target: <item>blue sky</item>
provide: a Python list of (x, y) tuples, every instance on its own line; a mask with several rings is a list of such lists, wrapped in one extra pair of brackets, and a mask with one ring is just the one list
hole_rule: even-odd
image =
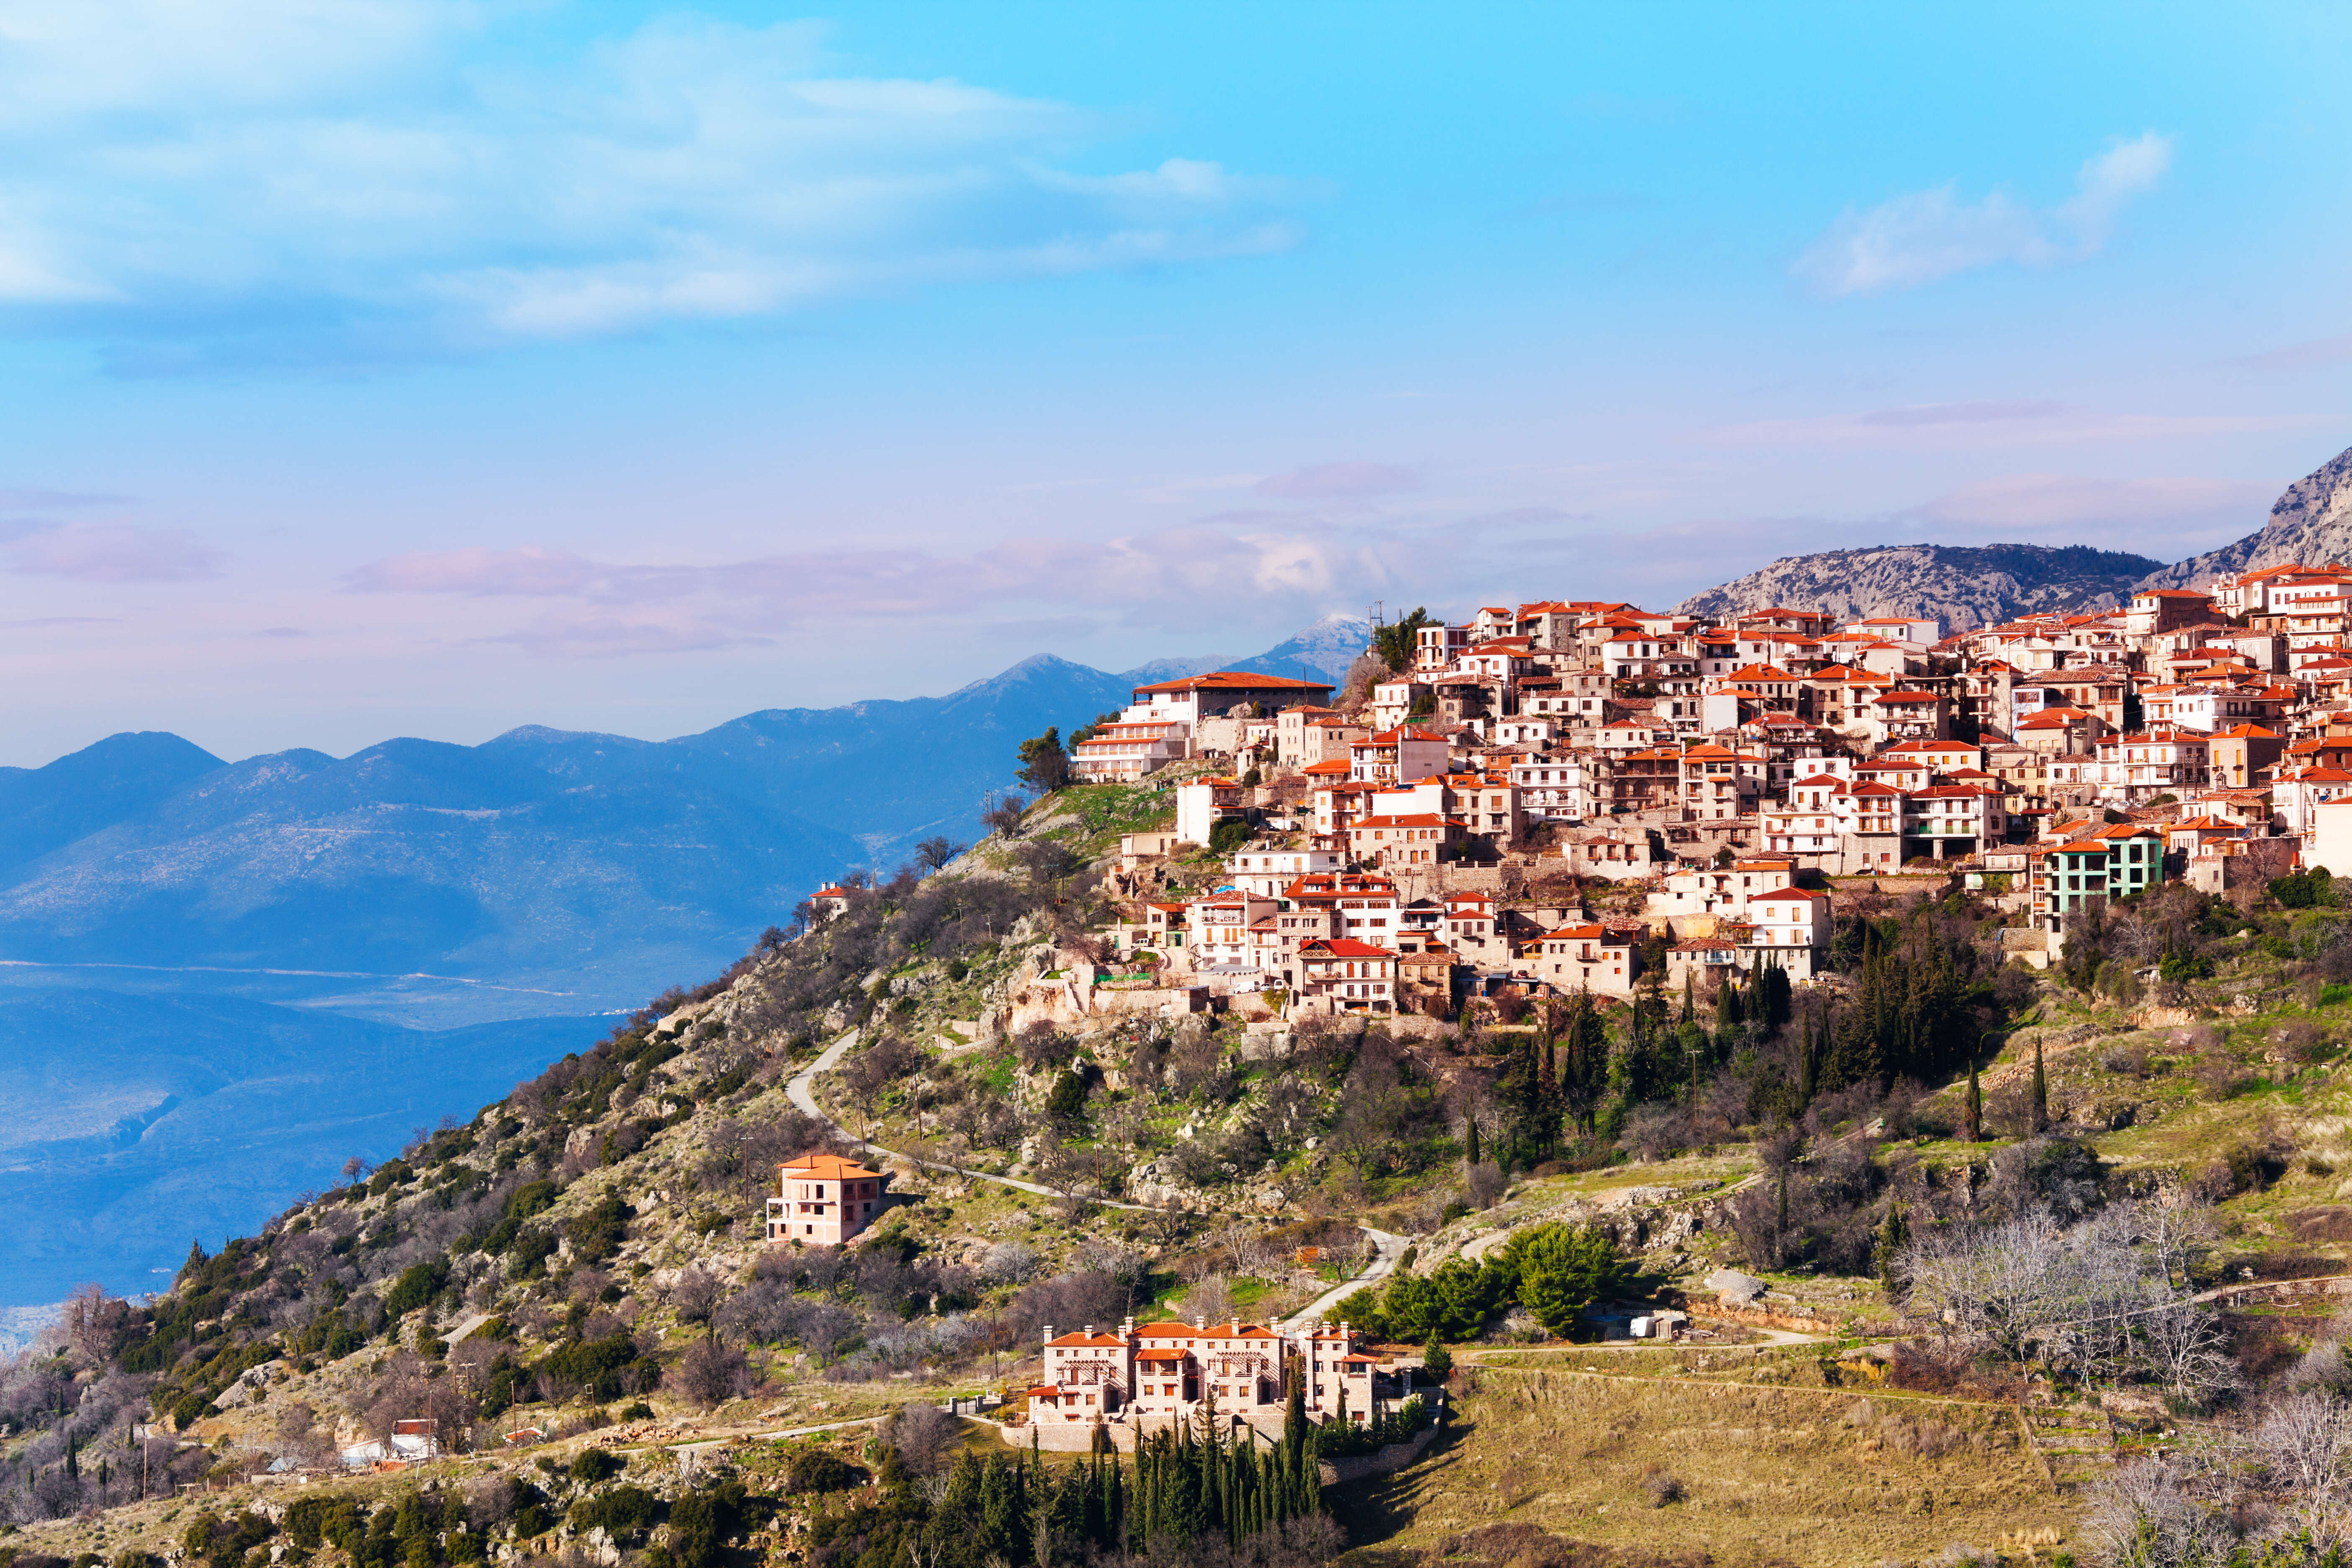
[(304, 743), (340, 752), (397, 732), (472, 742), (523, 721), (666, 736), (754, 709), (942, 690), (1043, 648), (1114, 668), (1159, 654), (1253, 650), (1330, 610), (1575, 595), (1665, 604), (1783, 552), (1892, 541), (2088, 542), (2170, 559), (2251, 531), (2280, 488), (2347, 446), (2352, 311), (2344, 302), (2347, 17), (2289, 6), (1874, 7), (887, 6), (835, 11), (493, 0), (20, 0), (0, 11), (0, 662), (12, 699), (0, 763), (35, 763), (119, 728), (171, 728), (227, 755)]

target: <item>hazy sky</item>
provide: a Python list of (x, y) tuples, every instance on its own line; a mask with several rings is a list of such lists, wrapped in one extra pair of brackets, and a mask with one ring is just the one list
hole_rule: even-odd
[(0, 9), (0, 763), (33, 764), (121, 728), (169, 728), (228, 756), (305, 743), (341, 753), (394, 733), (474, 742), (524, 721), (668, 736), (755, 709), (945, 690), (1040, 649), (1115, 668), (1161, 654), (1254, 650), (1332, 609), (1603, 595), (1660, 605), (1784, 552), (1858, 542), (2083, 542), (2171, 559), (2252, 530), (2281, 487), (2352, 443), (2347, 12), (2326, 6), (1567, 6), (879, 5), (829, 13), (532, 0), (8, 0)]

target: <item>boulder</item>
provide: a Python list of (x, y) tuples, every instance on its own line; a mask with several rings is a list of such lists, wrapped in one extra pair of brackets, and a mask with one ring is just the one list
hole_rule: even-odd
[(1736, 1270), (1726, 1268), (1717, 1270), (1708, 1276), (1705, 1281), (1706, 1286), (1716, 1292), (1724, 1303), (1733, 1305), (1748, 1305), (1769, 1290), (1765, 1282)]

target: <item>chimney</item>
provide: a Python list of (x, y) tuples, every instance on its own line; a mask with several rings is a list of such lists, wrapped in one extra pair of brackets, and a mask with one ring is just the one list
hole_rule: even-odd
[(1132, 1337), (1134, 1331), (1134, 1321), (1131, 1315), (1124, 1320), (1120, 1330), (1122, 1337)]
[(1084, 1325), (1084, 1334), (1090, 1339), (1094, 1336), (1095, 1325), (1090, 1322)]
[(1055, 1326), (1049, 1323), (1044, 1326), (1044, 1341), (1046, 1345), (1050, 1345), (1055, 1337)]

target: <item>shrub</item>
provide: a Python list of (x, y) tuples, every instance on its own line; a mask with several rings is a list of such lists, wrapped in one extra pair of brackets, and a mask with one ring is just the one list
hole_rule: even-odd
[(624, 1485), (575, 1504), (568, 1515), (574, 1529), (583, 1531), (602, 1526), (615, 1542), (637, 1538), (656, 1521), (660, 1506), (654, 1494), (639, 1487)]
[(411, 1266), (404, 1271), (383, 1300), (387, 1317), (397, 1318), (425, 1305), (448, 1284), (448, 1268), (446, 1258), (436, 1258)]
[(811, 1447), (793, 1457), (786, 1473), (789, 1490), (797, 1493), (827, 1493), (849, 1489), (864, 1484), (865, 1473), (845, 1460), (829, 1448)]
[(573, 1459), (567, 1472), (574, 1481), (592, 1486), (601, 1483), (620, 1473), (625, 1467), (622, 1460), (608, 1450), (591, 1448), (583, 1451)]
[(1684, 1486), (1671, 1471), (1654, 1462), (1645, 1467), (1641, 1478), (1642, 1489), (1652, 1508), (1662, 1508), (1682, 1500), (1685, 1495)]
[(2330, 874), (2324, 867), (2271, 879), (2267, 888), (2273, 899), (2283, 907), (2292, 909), (2307, 909), (2332, 904), (2335, 900)]

